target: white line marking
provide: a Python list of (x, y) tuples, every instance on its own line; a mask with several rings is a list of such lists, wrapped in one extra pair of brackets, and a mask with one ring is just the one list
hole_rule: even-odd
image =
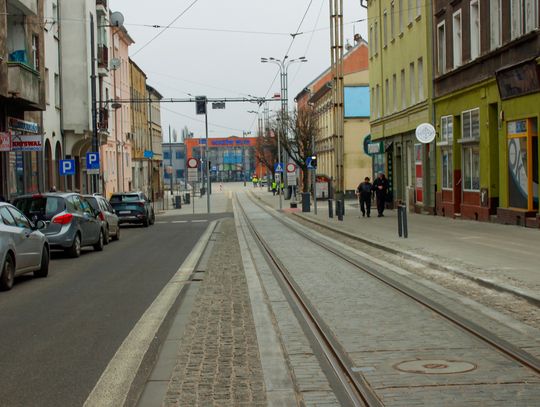
[(195, 223), (205, 223), (209, 221), (207, 220), (193, 220), (190, 222)]
[(181, 224), (189, 222), (187, 221), (173, 221), (170, 223), (177, 224)]
[(135, 378), (141, 363), (166, 315), (174, 303), (186, 281), (194, 270), (212, 234), (217, 222), (215, 221), (210, 224), (201, 238), (175, 274), (165, 286), (128, 335), (111, 360), (83, 405), (89, 407), (116, 407), (124, 405), (132, 383)]

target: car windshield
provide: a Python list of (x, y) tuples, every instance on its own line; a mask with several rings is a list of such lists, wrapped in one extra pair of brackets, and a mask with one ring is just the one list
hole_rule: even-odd
[(92, 197), (85, 197), (85, 199), (90, 205), (95, 212), (101, 212), (101, 208), (99, 208), (99, 204), (96, 198)]
[(51, 196), (40, 196), (36, 197), (28, 197), (17, 199), (14, 203), (15, 206), (25, 214), (28, 218), (33, 219), (37, 218), (37, 220), (50, 220), (59, 213), (65, 210), (65, 203), (63, 198)]
[(136, 202), (141, 200), (138, 194), (129, 194), (127, 195), (114, 195), (112, 196), (110, 201), (111, 203), (120, 202)]

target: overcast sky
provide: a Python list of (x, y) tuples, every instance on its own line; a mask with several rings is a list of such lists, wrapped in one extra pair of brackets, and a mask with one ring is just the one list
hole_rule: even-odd
[[(167, 98), (187, 98), (191, 95), (204, 95), (211, 98), (273, 95), (280, 92), (279, 76), (270, 87), (278, 69), (277, 65), (260, 63), (260, 57), (283, 58), (291, 42), (290, 33), (295, 33), (306, 11), (307, 13), (289, 54), (290, 58), (307, 57), (308, 63), (293, 65), (289, 68), (289, 107), (293, 107), (295, 95), (328, 67), (330, 62), (329, 13), (329, 0), (110, 0), (110, 10), (122, 12), (125, 18), (125, 26), (136, 43), (131, 48), (130, 53), (135, 62), (147, 73), (149, 83)], [(209, 110), (209, 123), (210, 137), (241, 135), (243, 131), (256, 132), (257, 116), (246, 111), (259, 109), (256, 104), (240, 103), (228, 103), (225, 110)], [(196, 116), (194, 104), (162, 104), (162, 122), (165, 140), (168, 140), (168, 125), (180, 131), (185, 125), (198, 137), (204, 137), (204, 116)], [(345, 0), (345, 36), (352, 44), (355, 31), (366, 38), (366, 21), (352, 23), (366, 18), (366, 10), (360, 7), (360, 0)], [(167, 26), (195, 1), (194, 5), (166, 31), (145, 47), (140, 49), (161, 30), (146, 25)], [(270, 110), (279, 110), (279, 102), (272, 102)]]

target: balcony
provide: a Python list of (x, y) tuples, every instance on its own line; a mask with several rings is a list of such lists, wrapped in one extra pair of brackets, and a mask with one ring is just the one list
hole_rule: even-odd
[(109, 62), (108, 55), (108, 47), (104, 45), (99, 45), (98, 48), (98, 52), (97, 56), (98, 62), (98, 67), (101, 68), (107, 69), (108, 67), (108, 60)]
[(98, 111), (98, 129), (101, 131), (108, 131), (109, 125), (109, 113), (108, 109), (104, 108), (99, 108)]
[(37, 4), (37, 0), (7, 0), (8, 5), (11, 5), (17, 8), (23, 12), (23, 14), (27, 15), (32, 15), (37, 16), (38, 11)]
[(14, 99), (26, 103), (37, 105), (39, 105), (41, 100), (40, 95), (40, 78), (39, 73), (25, 64), (20, 62), (8, 62), (8, 94)]

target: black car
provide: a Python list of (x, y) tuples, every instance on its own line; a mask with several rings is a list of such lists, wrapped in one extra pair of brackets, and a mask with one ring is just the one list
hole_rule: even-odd
[(116, 193), (111, 196), (110, 203), (119, 219), (119, 224), (141, 224), (146, 227), (155, 223), (155, 215), (150, 201), (143, 192), (128, 192), (126, 193)]

